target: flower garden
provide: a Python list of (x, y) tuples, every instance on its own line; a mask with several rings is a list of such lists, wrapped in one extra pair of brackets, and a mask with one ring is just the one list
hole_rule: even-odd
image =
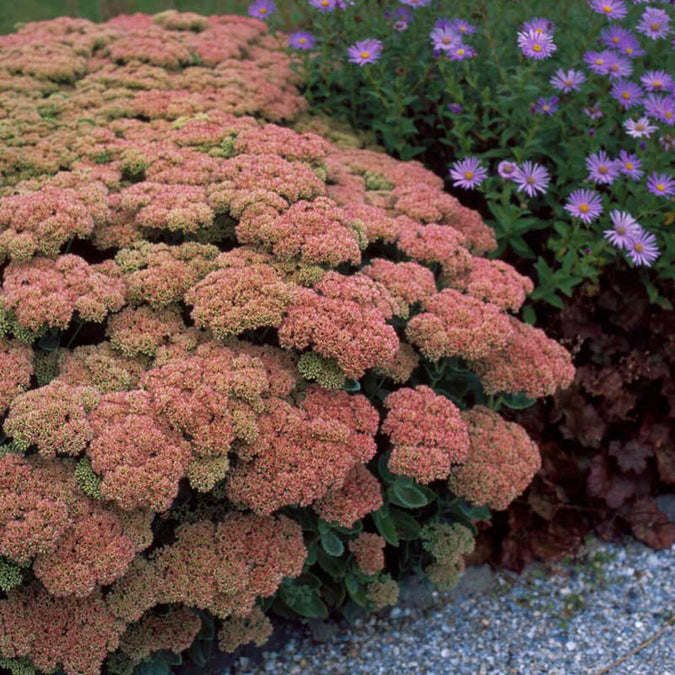
[[(0, 667), (16, 675), (169, 673), (186, 661), (204, 667), (214, 653), (268, 640), (274, 618), (357, 618), (397, 603), (399, 585), (415, 575), (452, 589), (467, 562), (488, 560), (515, 568), (572, 551), (590, 530), (608, 538), (627, 531), (658, 549), (675, 542), (675, 528), (655, 500), (675, 484), (673, 288), (675, 258), (672, 159), (675, 105), (669, 4), (615, 0), (569, 3), (541, 18), (544, 3), (466, 3), (254, 0), (237, 16), (177, 12), (124, 14), (100, 23), (70, 17), (27, 23), (0, 39)], [(590, 27), (581, 40), (570, 33), (576, 24)]]

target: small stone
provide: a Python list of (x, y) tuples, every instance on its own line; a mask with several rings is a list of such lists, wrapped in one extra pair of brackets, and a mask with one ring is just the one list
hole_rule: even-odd
[(568, 651), (572, 652), (573, 651), (577, 648), (577, 643), (573, 641), (570, 641), (566, 642), (565, 647)]
[(449, 649), (445, 648), (441, 650), (441, 657), (445, 659), (449, 657), (451, 655), (451, 651)]
[(660, 562), (659, 557), (655, 554), (652, 553), (647, 556), (646, 561), (647, 565), (651, 568), (657, 568), (660, 566)]

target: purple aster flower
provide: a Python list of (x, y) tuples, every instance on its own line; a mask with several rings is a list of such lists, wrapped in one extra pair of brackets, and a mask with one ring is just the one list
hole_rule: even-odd
[(471, 47), (460, 42), (459, 44), (452, 47), (449, 52), (451, 61), (460, 61), (472, 58), (476, 55), (476, 51)]
[(605, 116), (604, 115), (601, 109), (599, 101), (590, 107), (585, 107), (583, 111), (590, 119), (599, 119)]
[(584, 54), (584, 60), (591, 71), (597, 74), (604, 75), (608, 74), (611, 60), (614, 55), (610, 50), (604, 50), (600, 52), (594, 51), (590, 51)]
[(580, 89), (580, 85), (586, 81), (586, 76), (579, 71), (571, 69), (566, 72), (562, 69), (558, 69), (550, 81), (550, 84), (555, 88), (564, 92), (564, 93), (568, 93), (574, 90), (578, 91)]
[(505, 179), (513, 179), (517, 170), (517, 166), (515, 163), (507, 161), (501, 161), (498, 166), (497, 169), (499, 176)]
[(433, 48), (442, 51), (446, 52), (451, 50), (451, 48), (461, 42), (461, 38), (453, 29), (448, 26), (443, 27), (436, 27), (431, 31), (430, 36)]
[(654, 40), (660, 39), (666, 37), (669, 31), (669, 26), (670, 18), (666, 11), (658, 8), (648, 7), (643, 14), (641, 19), (636, 28), (637, 31)]
[(475, 157), (470, 157), (453, 163), (449, 172), (455, 187), (461, 187), (465, 189), (471, 189), (481, 184), (487, 177), (487, 172), (485, 168), (480, 165), (480, 160)]
[(400, 19), (393, 23), (393, 29), (399, 32), (403, 32), (408, 29), (408, 24), (405, 20), (401, 19)]
[(434, 25), (434, 28), (452, 28), (452, 24), (453, 24), (452, 20), (447, 18), (448, 17), (442, 17), (437, 19)]
[(585, 223), (589, 223), (598, 218), (603, 213), (603, 207), (601, 198), (596, 191), (582, 189), (578, 189), (569, 194), (567, 203), (564, 208), (573, 216), (579, 218)]
[(655, 235), (647, 232), (640, 228), (633, 235), (627, 247), (629, 256), (634, 264), (649, 266), (658, 258), (660, 254)]
[(624, 41), (637, 40), (632, 32), (620, 26), (615, 25), (611, 25), (602, 30), (599, 37), (600, 42), (605, 46), (621, 50), (621, 45)]
[(627, 14), (627, 8), (625, 2), (622, 0), (591, 0), (590, 4), (590, 8), (594, 11), (605, 16), (610, 19), (623, 19)]
[(300, 50), (311, 50), (316, 42), (316, 38), (311, 33), (303, 31), (298, 31), (290, 34), (288, 42), (289, 47)]
[(513, 179), (518, 185), (517, 191), (525, 191), (530, 197), (534, 197), (537, 192), (545, 193), (551, 178), (546, 168), (542, 165), (533, 162), (525, 161), (522, 166), (517, 168)]
[(666, 174), (658, 174), (654, 171), (647, 181), (647, 188), (649, 192), (658, 196), (670, 196), (675, 195), (675, 180)]
[(622, 174), (626, 175), (635, 180), (640, 179), (644, 173), (641, 169), (642, 165), (642, 161), (636, 154), (627, 152), (626, 150), (620, 150), (618, 162), (620, 166), (620, 170)]
[(620, 174), (620, 169), (616, 161), (609, 158), (605, 152), (601, 150), (597, 153), (593, 153), (586, 158), (586, 165), (589, 173), (588, 177), (596, 183), (605, 184), (612, 184)]
[(606, 69), (610, 79), (613, 79), (627, 77), (631, 75), (633, 71), (633, 65), (629, 58), (620, 55), (610, 51), (607, 60)]
[(604, 231), (604, 236), (616, 247), (620, 249), (628, 248), (633, 236), (639, 233), (641, 227), (633, 217), (629, 213), (615, 210), (610, 212), (610, 218), (612, 222), (613, 228)]
[(413, 10), (412, 10), (407, 7), (398, 6), (392, 11), (386, 10), (384, 12), (384, 16), (387, 18), (392, 18), (396, 20), (402, 20), (409, 24), (413, 21), (414, 14)]
[(455, 18), (450, 21), (449, 26), (452, 29), (459, 35), (470, 35), (475, 34), (477, 29), (471, 24), (459, 18)]
[(620, 46), (620, 52), (628, 57), (633, 59), (637, 57), (642, 56), (646, 54), (645, 50), (641, 48), (639, 41), (636, 39), (632, 40), (623, 42)]
[(452, 104), (448, 104), (448, 108), (453, 114), (457, 114), (461, 113), (462, 109), (463, 109), (461, 104), (457, 103), (450, 103)]
[(675, 83), (671, 75), (664, 71), (659, 70), (657, 71), (648, 71), (643, 74), (640, 79), (645, 89), (649, 92), (669, 90), (672, 90)]
[(409, 6), (416, 7), (428, 6), (431, 2), (431, 0), (400, 0), (401, 3)]
[(381, 56), (382, 48), (382, 41), (375, 39), (367, 39), (357, 42), (348, 48), (349, 61), (360, 66), (377, 62)]
[(629, 80), (617, 80), (612, 86), (610, 92), (611, 96), (616, 99), (625, 110), (629, 109), (640, 104), (644, 97), (644, 93), (639, 85)]
[(320, 11), (326, 13), (334, 11), (337, 7), (337, 3), (336, 0), (309, 0), (309, 4)]
[(623, 125), (626, 130), (627, 134), (633, 138), (648, 138), (659, 128), (656, 126), (651, 124), (649, 118), (644, 116), (636, 120), (629, 119), (624, 121)]
[(594, 128), (590, 128), (589, 130), (588, 128), (588, 134), (590, 137), (594, 137), (596, 133), (596, 131)]
[(254, 0), (248, 8), (248, 14), (253, 17), (258, 19), (265, 20), (271, 15), (276, 12), (276, 3), (272, 0)]
[(557, 50), (557, 46), (553, 43), (553, 39), (550, 35), (530, 30), (531, 31), (522, 31), (518, 33), (518, 44), (523, 54), (527, 57), (536, 60), (542, 60), (548, 58)]
[(648, 97), (644, 105), (646, 114), (670, 126), (675, 123), (675, 97), (651, 93)]
[(541, 34), (553, 35), (555, 28), (553, 22), (545, 18), (540, 17), (536, 17), (522, 24), (519, 29), (522, 32), (534, 31), (535, 32)]
[(558, 110), (559, 97), (554, 96), (549, 98), (541, 97), (537, 100), (536, 104), (533, 105), (533, 111), (540, 114), (551, 115)]

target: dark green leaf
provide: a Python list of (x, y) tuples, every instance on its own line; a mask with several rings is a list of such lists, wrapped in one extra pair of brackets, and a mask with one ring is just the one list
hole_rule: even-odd
[(362, 607), (367, 606), (367, 597), (363, 586), (352, 573), (346, 575), (345, 580), (345, 584), (348, 594), (355, 603)]
[(342, 558), (329, 555), (320, 549), (317, 553), (317, 561), (320, 567), (328, 574), (332, 577), (337, 578), (343, 577), (346, 571), (346, 563)]
[(344, 544), (334, 532), (330, 530), (324, 530), (320, 535), (322, 548), (329, 556), (340, 557), (344, 551)]
[(502, 403), (512, 409), (518, 410), (525, 409), (533, 405), (536, 401), (536, 399), (530, 398), (523, 393), (516, 394), (506, 394), (502, 395)]
[(390, 517), (396, 529), (397, 534), (401, 540), (413, 541), (419, 539), (421, 528), (417, 521), (409, 514), (397, 508), (391, 507), (390, 510)]
[(413, 485), (403, 485), (399, 481), (387, 490), (387, 494), (392, 502), (397, 505), (406, 508), (419, 508), (427, 505), (430, 502), (424, 492)]
[(381, 536), (390, 544), (394, 546), (399, 546), (399, 540), (395, 526), (386, 507), (382, 507), (381, 509), (373, 513), (372, 517)]

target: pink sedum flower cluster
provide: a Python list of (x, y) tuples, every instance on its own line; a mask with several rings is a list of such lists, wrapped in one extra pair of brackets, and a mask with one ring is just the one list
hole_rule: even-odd
[(31, 349), (15, 341), (0, 339), (0, 386), (0, 414), (4, 414), (14, 399), (28, 387), (34, 370), (33, 361), (33, 353)]
[(69, 254), (60, 256), (55, 260), (37, 257), (22, 263), (11, 263), (5, 268), (2, 289), (0, 293), (0, 308), (11, 316), (20, 329), (36, 333), (48, 328), (67, 328), (76, 312), (83, 321), (102, 322), (110, 312), (119, 310), (124, 304), (123, 285), (121, 281), (107, 274), (108, 270), (89, 264), (79, 256)]
[(384, 539), (378, 534), (366, 532), (362, 532), (354, 539), (349, 543), (349, 550), (354, 556), (359, 569), (366, 575), (373, 575), (383, 570), (385, 565), (384, 550), (386, 543)]
[(385, 401), (388, 413), (381, 430), (388, 436), (393, 446), (388, 469), (394, 473), (412, 478), (423, 484), (447, 478), (453, 465), (466, 462), (469, 450), (469, 438), (466, 426), (457, 407), (445, 396), (435, 394), (431, 388), (422, 385), (415, 388), (402, 388), (389, 395)]
[(574, 370), (569, 353), (560, 345), (547, 337), (542, 330), (523, 323), (512, 317), (509, 320), (512, 328), (506, 332), (507, 340), (501, 349), (496, 349), (476, 360), (473, 366), (488, 393), (505, 392), (517, 393), (521, 392), (532, 398), (537, 398), (554, 394), (560, 388), (565, 388), (570, 385), (574, 377)]
[(469, 431), (470, 447), (467, 461), (452, 470), (449, 481), (453, 492), (478, 505), (487, 505), (491, 508), (498, 510), (506, 509), (510, 503), (524, 491), (541, 465), (541, 460), (537, 446), (529, 437), (524, 429), (516, 423), (506, 421), (496, 413), (487, 408), (477, 406), (462, 415)]
[(427, 298), (422, 304), (423, 312), (413, 317), (407, 324), (407, 337), (427, 358), (436, 361), (444, 357), (460, 356), (468, 360), (474, 360), (488, 355), (504, 347), (511, 329), (508, 317), (497, 306), (448, 288)]
[[(478, 373), (487, 393), (551, 394), (571, 381), (573, 371), (567, 351), (515, 317), (532, 285), (508, 265), (480, 257), (497, 247), (493, 233), (478, 216), (443, 191), (443, 181), (416, 162), (400, 162), (307, 116), (292, 61), (262, 22), (246, 17), (206, 17), (172, 10), (158, 15), (122, 16), (100, 25), (71, 17), (31, 24), (0, 38), (0, 88), (3, 92), (3, 129), (0, 145), (0, 494), (0, 557), (25, 568), (28, 581), (0, 598), (0, 659), (25, 659), (48, 673), (60, 668), (68, 675), (97, 675), (107, 657), (132, 667), (157, 650), (184, 651), (200, 629), (197, 611), (216, 616), (219, 643), (227, 650), (269, 636), (270, 622), (256, 603), (302, 572), (307, 554), (301, 527), (287, 515), (304, 508), (339, 531), (351, 564), (368, 578), (362, 591), (369, 608), (395, 603), (398, 585), (384, 570), (384, 542), (378, 534), (343, 534), (386, 504), (388, 490), (375, 474), (379, 453), (391, 449), (390, 472), (421, 483), (448, 480), (456, 495), (501, 509), (524, 489), (539, 464), (536, 449), (520, 430), (482, 408), (461, 414), (449, 398), (425, 385), (426, 373), (443, 371), (452, 357)], [(434, 547), (436, 577), (455, 574), (457, 563)]]

